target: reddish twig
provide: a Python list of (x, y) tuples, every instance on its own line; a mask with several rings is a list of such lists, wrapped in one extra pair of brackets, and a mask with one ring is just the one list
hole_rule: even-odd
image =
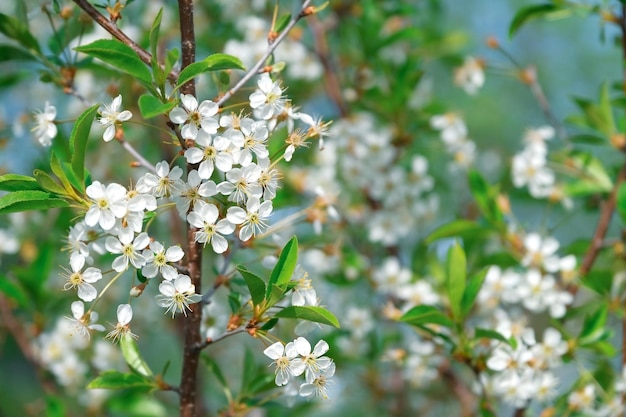
[[(75, 4), (95, 21), (99, 25), (112, 35), (115, 38), (133, 49), (133, 50), (144, 63), (151, 66), (152, 55), (131, 39), (112, 21), (103, 15), (90, 3), (86, 0), (73, 0)], [(179, 72), (172, 70), (168, 75), (168, 79), (175, 83), (178, 78)]]

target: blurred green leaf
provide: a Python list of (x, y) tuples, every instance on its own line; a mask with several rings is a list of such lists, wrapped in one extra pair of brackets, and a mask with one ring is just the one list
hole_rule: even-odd
[(272, 286), (275, 285), (279, 287), (283, 287), (290, 281), (297, 264), (298, 256), (298, 242), (296, 236), (293, 236), (283, 248), (279, 256), (279, 258), (271, 273), (268, 285), (266, 290), (266, 294), (265, 298), (268, 299), (270, 295)]
[(333, 314), (325, 308), (317, 306), (289, 306), (279, 311), (274, 317), (279, 318), (287, 318), (300, 319), (332, 326), (339, 328), (340, 326), (339, 322)]
[(476, 203), (484, 217), (491, 223), (497, 226), (503, 226), (503, 215), (496, 201), (497, 193), (495, 189), (489, 185), (479, 171), (475, 170), (471, 170), (468, 174), (469, 186)]
[(575, 170), (575, 180), (565, 184), (564, 189), (565, 194), (569, 196), (581, 196), (611, 191), (614, 186), (611, 178), (607, 173), (601, 161), (595, 157), (590, 153), (574, 152), (565, 163), (569, 168)]
[(6, 45), (2, 44), (0, 47), (0, 62), (15, 61), (29, 61), (38, 60), (35, 56), (28, 52), (24, 50), (10, 45)]
[(605, 327), (608, 316), (608, 305), (603, 305), (592, 314), (585, 317), (582, 329), (578, 339), (578, 343), (581, 347), (601, 340), (605, 334)]
[(62, 400), (60, 398), (50, 395), (46, 395), (46, 417), (66, 417), (67, 412)]
[(619, 186), (617, 190), (616, 197), (616, 209), (622, 221), (622, 225), (626, 225), (626, 183), (622, 182)]
[(28, 306), (29, 302), (28, 297), (23, 288), (17, 284), (9, 280), (6, 276), (0, 275), (0, 292), (4, 294), (9, 298), (14, 300), (20, 307), (25, 308)]
[(86, 110), (79, 116), (74, 125), (70, 137), (71, 166), (74, 174), (81, 187), (76, 188), (81, 191), (84, 191), (85, 168), (84, 164), (85, 160), (86, 146), (92, 124), (97, 113), (100, 105), (96, 104)]
[(244, 266), (241, 265), (236, 268), (241, 274), (245, 281), (251, 296), (254, 305), (258, 305), (264, 301), (266, 290), (266, 286), (264, 280), (255, 274), (247, 270)]
[(179, 87), (203, 73), (213, 71), (229, 69), (235, 69), (246, 70), (240, 59), (231, 55), (220, 53), (216, 53), (202, 60), (189, 65), (181, 71), (177, 83), (177, 87)]
[(428, 305), (420, 305), (412, 308), (403, 315), (399, 320), (408, 324), (422, 326), (422, 325), (433, 324), (441, 325), (447, 327), (452, 327), (454, 322), (446, 315), (435, 307)]
[(474, 303), (479, 292), (482, 287), (484, 281), (489, 270), (489, 268), (485, 268), (478, 273), (470, 278), (467, 282), (467, 284), (462, 296), (461, 305), (461, 314), (463, 318), (467, 317), (471, 310), (474, 305)]
[(430, 244), (439, 239), (452, 237), (471, 238), (481, 235), (485, 235), (494, 231), (490, 227), (482, 225), (473, 221), (460, 219), (452, 221), (441, 226), (434, 230), (426, 239), (426, 243)]
[(288, 24), (291, 19), (291, 13), (287, 13), (280, 16), (277, 21), (274, 30), (275, 32), (280, 33), (283, 31)]
[(594, 145), (602, 145), (607, 144), (607, 139), (603, 137), (595, 135), (589, 134), (581, 134), (577, 135), (569, 136), (569, 141), (575, 144)]
[(213, 373), (223, 388), (228, 388), (228, 384), (226, 379), (224, 375), (219, 366), (215, 360), (205, 353), (203, 353), (201, 357), (204, 363), (211, 373)]
[(166, 114), (177, 105), (175, 102), (171, 102), (163, 103), (160, 100), (153, 96), (148, 94), (143, 94), (145, 95), (140, 96), (138, 102), (139, 108), (143, 118), (148, 119), (159, 115)]
[(463, 319), (462, 312), (462, 301), (466, 286), (466, 259), (464, 251), (457, 241), (450, 248), (448, 252), (446, 264), (446, 287), (451, 308), (453, 315), (457, 321), (461, 321)]
[(477, 339), (487, 339), (496, 340), (504, 343), (510, 346), (510, 341), (497, 331), (490, 329), (478, 328), (474, 328), (474, 337)]
[(135, 339), (128, 334), (125, 334), (120, 338), (119, 343), (124, 359), (131, 369), (142, 376), (148, 377), (152, 376), (152, 372), (145, 361), (142, 357)]
[(32, 34), (24, 23), (19, 20), (7, 15), (0, 13), (0, 33), (18, 42), (22, 46), (28, 50), (32, 50), (38, 53), (41, 53), (41, 49), (37, 40)]
[(132, 48), (119, 41), (112, 39), (99, 39), (87, 45), (84, 45), (74, 48), (77, 51), (99, 59), (106, 63), (111, 65), (147, 84), (151, 84), (152, 78), (150, 71), (133, 50)]
[(36, 190), (43, 191), (40, 185), (38, 184), (36, 179), (32, 177), (16, 174), (7, 174), (0, 176), (0, 190), (13, 192), (14, 191)]
[(0, 197), (0, 214), (4, 214), (18, 212), (33, 210), (45, 210), (58, 207), (67, 207), (70, 205), (64, 200), (59, 198), (52, 194), (43, 191), (31, 190), (26, 191), (16, 191)]
[(550, 14), (561, 10), (562, 8), (552, 3), (547, 3), (545, 4), (533, 5), (520, 8), (516, 13), (509, 27), (509, 37), (512, 38), (522, 26), (529, 21), (540, 17), (544, 17)]
[(162, 18), (163, 8), (161, 7), (158, 13), (153, 22), (149, 35), (150, 44), (151, 60), (151, 65), (154, 76), (154, 80), (159, 87), (163, 86), (166, 80), (166, 74), (165, 72), (159, 63), (158, 56), (158, 47), (160, 27)]
[(92, 389), (116, 389), (139, 388), (159, 389), (156, 381), (141, 375), (134, 373), (124, 373), (117, 371), (105, 371), (93, 380), (87, 385), (87, 388)]

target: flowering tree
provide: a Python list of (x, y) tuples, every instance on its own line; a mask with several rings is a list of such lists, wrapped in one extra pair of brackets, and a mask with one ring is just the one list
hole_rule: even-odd
[[(6, 67), (5, 92), (27, 91), (27, 107), (35, 96), (40, 104), (28, 136), (13, 122), (13, 137), (36, 140), (40, 154), (31, 159), (24, 150), (0, 180), (3, 263), (0, 279), (0, 327), (9, 335), (8, 358), (21, 358), (16, 385), (3, 400), (8, 414), (161, 416), (246, 415), (255, 412), (278, 415), (328, 415), (615, 416), (624, 414), (625, 375), (623, 237), (617, 225), (626, 219), (623, 156), (624, 80), (604, 80), (597, 99), (576, 98), (577, 114), (564, 118), (556, 113), (536, 66), (523, 63), (497, 38), (488, 38), (484, 58), (465, 57), (455, 34), (442, 29), (446, 11), (440, 2), (389, 1), (283, 2), (106, 2), (72, 1), (16, 5), (0, 14), (0, 60)], [(484, 93), (487, 72), (514, 74), (500, 82), (522, 85), (544, 119), (509, 138), (513, 151), (496, 154), (474, 136), (455, 104), (432, 80), (441, 62), (452, 62), (451, 81), (473, 98), (503, 103), (505, 95)], [(556, 1), (516, 5), (508, 27), (510, 37), (555, 17), (596, 16), (626, 46), (626, 7), (621, 2), (575, 3)], [(489, 129), (502, 126), (490, 118)]]

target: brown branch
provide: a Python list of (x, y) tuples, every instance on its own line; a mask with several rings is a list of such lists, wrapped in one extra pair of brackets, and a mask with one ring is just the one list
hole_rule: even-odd
[(339, 110), (340, 116), (345, 117), (349, 114), (349, 110), (342, 96), (340, 83), (338, 79), (336, 70), (331, 62), (328, 43), (326, 38), (325, 29), (320, 22), (318, 18), (314, 14), (309, 21), (314, 35), (315, 45), (316, 52), (324, 69), (325, 75), (325, 85), (328, 96), (333, 100)]
[[(115, 38), (130, 47), (146, 65), (151, 66), (152, 55), (127, 36), (115, 23), (103, 15), (90, 3), (86, 0), (73, 0), (75, 4), (95, 21), (99, 25), (112, 35)], [(173, 82), (177, 81), (179, 73), (173, 69), (168, 75), (167, 78)]]
[(460, 410), (459, 417), (470, 417), (474, 416), (477, 403), (476, 397), (465, 383), (463, 383), (453, 371), (449, 364), (444, 364), (440, 367), (439, 371), (443, 379), (451, 389), (456, 396), (460, 406)]
[[(198, 404), (198, 368), (201, 351), (196, 346), (202, 342), (200, 329), (202, 316), (202, 303), (197, 303), (191, 306), (192, 310), (184, 320), (184, 336), (183, 359), (180, 388), (180, 417), (196, 417), (200, 414)], [(194, 27), (193, 0), (178, 0), (181, 37), (182, 69), (195, 62), (195, 49), (196, 45)], [(202, 268), (202, 246), (195, 241), (195, 230), (187, 222), (187, 267), (192, 283), (195, 287), (196, 294), (202, 292), (201, 272)], [(194, 79), (181, 86), (181, 93), (186, 94), (196, 95)], [(187, 164), (187, 173), (196, 167)]]
[(589, 273), (597, 257), (600, 250), (603, 246), (607, 231), (610, 224), (616, 203), (616, 197), (617, 191), (626, 178), (626, 164), (624, 164), (618, 175), (613, 189), (607, 201), (605, 202), (601, 212), (599, 220), (590, 245), (584, 257), (579, 271), (581, 276), (583, 277)]

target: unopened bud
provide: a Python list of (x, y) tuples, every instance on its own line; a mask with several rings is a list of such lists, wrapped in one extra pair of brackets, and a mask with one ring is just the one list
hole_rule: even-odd
[(145, 288), (146, 284), (143, 283), (132, 287), (130, 291), (129, 290), (129, 295), (132, 297), (139, 297), (143, 292)]
[(500, 47), (499, 42), (494, 36), (489, 36), (486, 41), (486, 45), (490, 48), (492, 49), (496, 49)]
[(496, 201), (499, 208), (503, 214), (510, 214), (511, 212), (511, 207), (509, 197), (503, 194), (499, 194), (497, 197)]
[(135, 168), (141, 167), (141, 163), (137, 161), (133, 161), (130, 163), (130, 167)]
[(610, 136), (610, 141), (612, 145), (616, 148), (620, 150), (625, 150), (626, 148), (626, 136), (622, 133), (615, 133)]
[(64, 6), (60, 11), (59, 16), (64, 20), (69, 20), (72, 16), (73, 12), (73, 8), (70, 6)]
[(530, 66), (520, 71), (519, 76), (520, 79), (523, 83), (528, 85), (532, 85), (536, 83), (537, 77), (536, 69), (534, 66)]
[(279, 33), (275, 31), (270, 31), (268, 34), (267, 39), (269, 43), (273, 43), (279, 35)]

